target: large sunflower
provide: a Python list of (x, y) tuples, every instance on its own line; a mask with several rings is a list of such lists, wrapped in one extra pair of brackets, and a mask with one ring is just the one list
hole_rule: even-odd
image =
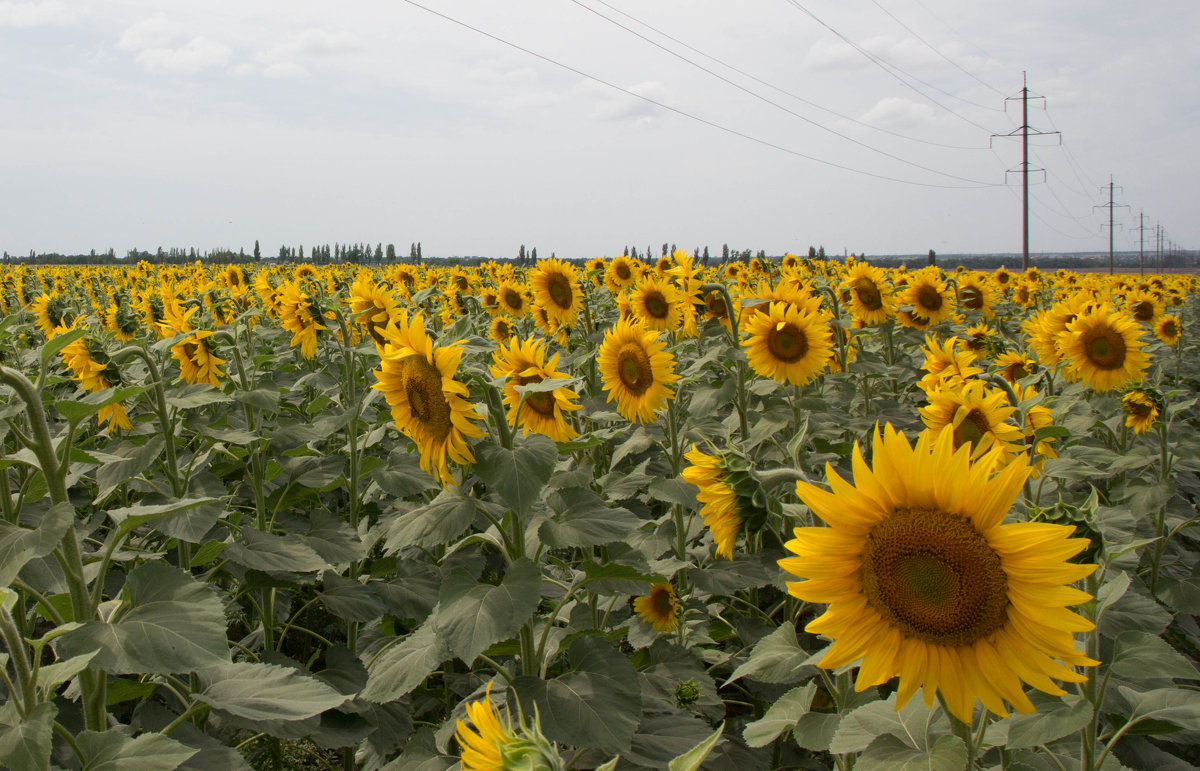
[(1108, 391), (1141, 379), (1149, 366), (1149, 356), (1142, 350), (1141, 331), (1137, 323), (1131, 316), (1114, 310), (1109, 306), (1099, 306), (1075, 318), (1057, 338), (1064, 362), (1063, 374), (1072, 381), (1084, 381), (1096, 391)]
[(493, 365), (489, 368), (493, 377), (506, 379), (504, 386), (504, 403), (508, 409), (506, 418), (510, 424), (521, 426), (524, 435), (531, 431), (548, 436), (557, 442), (566, 442), (578, 436), (578, 432), (567, 422), (565, 413), (581, 409), (577, 393), (568, 387), (557, 387), (547, 391), (536, 391), (525, 393), (524, 400), (515, 387), (539, 383), (547, 379), (562, 379), (570, 376), (557, 370), (558, 353), (546, 359), (544, 341), (512, 338), (493, 351)]
[(804, 313), (797, 308), (784, 303), (772, 302), (766, 312), (759, 312), (749, 318), (746, 328), (749, 337), (743, 342), (751, 368), (758, 374), (778, 381), (801, 385), (809, 381), (828, 365), (833, 356), (832, 336), (825, 318), (819, 313)]
[(575, 323), (582, 301), (581, 291), (574, 266), (553, 258), (539, 260), (530, 276), (529, 281), (534, 299), (538, 306), (544, 309), (550, 319), (564, 326), (571, 326)]
[(386, 330), (387, 343), (382, 348), (380, 370), (374, 371), (377, 381), (372, 388), (383, 393), (397, 427), (417, 443), (421, 467), (444, 485), (455, 483), (448, 466), (448, 459), (460, 464), (472, 463), (475, 459), (466, 438), (482, 436), (484, 432), (471, 422), (483, 419), (466, 399), (469, 394), (467, 386), (454, 378), (463, 352), (459, 343), (436, 347), (425, 331), (423, 315), (419, 312), (410, 318), (402, 315), (398, 322)]
[(1035, 711), (1021, 683), (1053, 695), (1065, 695), (1052, 679), (1080, 683), (1087, 678), (1067, 667), (1099, 664), (1076, 650), (1073, 633), (1091, 630), (1092, 623), (1066, 609), (1091, 597), (1069, 585), (1093, 573), (1095, 566), (1066, 562), (1089, 544), (1086, 539), (1070, 539), (1073, 527), (1044, 523), (1001, 523), (1031, 470), (1023, 457), (1011, 459), (993, 476), (994, 456), (972, 462), (968, 448), (954, 449), (950, 432), (922, 432), (914, 446), (890, 426), (875, 434), (871, 468), (855, 449), (853, 485), (827, 467), (830, 492), (799, 481), (796, 494), (829, 527), (798, 527), (786, 547), (797, 556), (779, 560), (782, 569), (807, 580), (788, 583), (789, 593), (805, 601), (828, 604), (826, 612), (805, 628), (835, 640), (819, 666), (835, 669), (862, 659), (855, 686), (860, 691), (898, 677), (897, 706), (903, 706), (920, 687), (928, 706), (940, 690), (951, 713), (970, 724), (976, 699), (996, 715), (1007, 715), (1005, 701), (1022, 714)]
[(607, 331), (597, 353), (596, 360), (607, 394), (607, 402), (616, 401), (618, 411), (627, 421), (649, 423), (654, 420), (655, 412), (666, 405), (667, 400), (674, 398), (674, 389), (670, 386), (680, 378), (674, 371), (675, 360), (655, 331), (647, 330), (640, 322), (623, 319)]
[(665, 279), (652, 274), (644, 277), (630, 293), (630, 304), (636, 317), (642, 321), (646, 328), (657, 331), (674, 331), (679, 329), (683, 324), (682, 294), (677, 287)]

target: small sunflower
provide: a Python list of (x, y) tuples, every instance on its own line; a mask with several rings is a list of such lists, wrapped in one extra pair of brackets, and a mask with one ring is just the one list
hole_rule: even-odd
[(732, 560), (735, 541), (742, 527), (743, 519), (738, 495), (730, 483), (720, 458), (705, 454), (694, 445), (684, 456), (691, 465), (680, 473), (683, 479), (699, 488), (697, 500), (702, 504), (700, 514), (712, 535), (717, 555)]
[(985, 319), (994, 317), (995, 291), (981, 279), (963, 274), (958, 281), (957, 286), (959, 306), (967, 311), (981, 314)]
[(1148, 291), (1133, 291), (1125, 298), (1126, 309), (1131, 316), (1139, 322), (1145, 324), (1153, 324), (1155, 320), (1162, 312), (1162, 303), (1154, 294)]
[(949, 292), (945, 281), (940, 278), (940, 274), (922, 270), (911, 275), (908, 287), (899, 297), (900, 303), (912, 306), (911, 314), (925, 321), (925, 327), (944, 321), (954, 314), (954, 306), (953, 295)]
[(604, 274), (604, 285), (614, 294), (618, 294), (633, 286), (643, 271), (638, 261), (627, 256), (622, 255), (614, 258), (607, 263)]
[(1173, 314), (1162, 314), (1154, 324), (1154, 333), (1159, 340), (1168, 345), (1174, 346), (1179, 340), (1182, 335), (1182, 327), (1179, 317)]
[(1057, 337), (1064, 361), (1064, 376), (1073, 381), (1083, 381), (1096, 391), (1108, 391), (1141, 379), (1149, 366), (1149, 356), (1142, 350), (1143, 342), (1139, 339), (1141, 332), (1137, 322), (1131, 317), (1108, 306), (1098, 306), (1089, 312), (1074, 318)]
[(804, 313), (783, 303), (771, 302), (766, 312), (757, 313), (750, 317), (746, 327), (748, 337), (743, 343), (751, 368), (759, 375), (795, 385), (801, 385), (811, 380), (828, 365), (833, 356), (832, 336), (826, 319), (820, 313)]
[(498, 315), (493, 317), (489, 325), (489, 337), (498, 343), (502, 344), (506, 343), (512, 338), (514, 331), (512, 320), (504, 315)]
[(506, 280), (500, 283), (497, 288), (497, 304), (502, 311), (515, 318), (521, 318), (529, 313), (529, 305), (524, 286), (514, 281)]
[(582, 301), (581, 291), (574, 266), (553, 258), (538, 261), (530, 276), (529, 281), (535, 302), (541, 307), (552, 320), (563, 326), (572, 326), (576, 321)]
[(293, 347), (299, 346), (301, 354), (306, 360), (315, 358), (319, 332), (328, 329), (321, 322), (323, 314), (319, 306), (313, 298), (297, 284), (293, 282), (285, 282), (280, 288), (278, 294), (280, 321), (284, 329), (294, 334), (289, 344)]
[(1038, 372), (1038, 364), (1035, 360), (1019, 352), (1011, 351), (999, 355), (995, 360), (995, 364), (999, 369), (999, 374), (1010, 383), (1014, 384), (1021, 379)]
[(215, 355), (208, 342), (213, 333), (208, 330), (194, 330), (189, 332), (171, 347), (171, 353), (180, 366), (180, 379), (192, 384), (205, 383), (216, 387), (220, 387), (220, 378), (225, 374), (219, 367), (226, 362)]
[(1160, 402), (1161, 398), (1146, 389), (1134, 388), (1125, 393), (1122, 399), (1122, 409), (1125, 416), (1125, 425), (1133, 429), (1136, 434), (1143, 434), (1150, 430), (1154, 425), (1160, 414), (1161, 406)]
[(669, 632), (679, 625), (681, 604), (671, 583), (654, 583), (649, 588), (648, 595), (633, 599), (633, 608), (642, 620), (653, 627), (658, 633)]
[[(121, 384), (121, 376), (118, 368), (109, 358), (99, 342), (85, 336), (71, 342), (60, 351), (60, 355), (84, 391), (92, 393), (115, 387)], [(106, 425), (106, 431), (110, 432), (113, 428), (132, 429), (132, 424), (124, 407), (119, 401), (100, 408), (97, 414), (98, 425)]]
[(421, 468), (431, 474), (443, 485), (455, 484), (448, 467), (448, 459), (460, 464), (474, 463), (474, 456), (466, 438), (482, 436), (484, 432), (471, 422), (484, 419), (466, 399), (470, 395), (467, 386), (454, 378), (463, 352), (460, 343), (435, 347), (425, 330), (423, 314), (417, 313), (411, 318), (402, 316), (398, 322), (386, 330), (387, 342), (381, 350), (381, 368), (373, 373), (378, 381), (370, 387), (383, 393), (396, 426), (417, 444)]
[(493, 365), (489, 368), (493, 377), (506, 379), (504, 387), (504, 403), (508, 409), (507, 419), (511, 425), (519, 425), (525, 435), (531, 431), (547, 436), (557, 442), (568, 442), (579, 434), (566, 420), (566, 413), (581, 409), (577, 393), (568, 387), (557, 387), (551, 390), (528, 392), (523, 397), (515, 387), (539, 383), (548, 379), (564, 379), (570, 376), (557, 370), (558, 353), (553, 354), (547, 361), (543, 341), (513, 339), (493, 351)]
[(484, 698), (467, 704), (465, 709), (470, 726), (462, 720), (456, 721), (455, 738), (462, 749), (461, 762), (464, 771), (495, 771), (503, 768), (503, 747), (518, 740), (510, 725), (503, 727), (491, 702), (489, 683), (486, 689)]
[(675, 359), (654, 331), (646, 329), (640, 322), (623, 319), (606, 332), (596, 356), (597, 365), (600, 371), (609, 402), (616, 401), (618, 411), (627, 421), (649, 423), (654, 421), (656, 411), (664, 407), (667, 401), (674, 398), (674, 389), (670, 386), (680, 378), (674, 371)]
[(925, 347), (921, 350), (925, 357), (922, 368), (926, 373), (918, 382), (919, 387), (927, 392), (942, 387), (959, 387), (964, 381), (984, 372), (981, 368), (973, 366), (978, 357), (977, 353), (966, 345), (959, 347), (960, 339), (954, 335), (941, 343), (934, 333), (926, 334)]
[(362, 272), (355, 280), (351, 289), (350, 303), (356, 323), (364, 329), (379, 348), (386, 343), (384, 330), (401, 316), (400, 306), (395, 297), (386, 287), (376, 283), (368, 272)]
[(867, 325), (875, 325), (887, 320), (894, 311), (893, 291), (886, 281), (884, 271), (861, 261), (853, 266), (842, 285), (852, 315)]
[(680, 328), (683, 321), (682, 294), (677, 287), (665, 279), (654, 275), (646, 275), (630, 293), (630, 302), (634, 315), (641, 320), (647, 329), (658, 331), (674, 331)]
[(1021, 714), (1035, 711), (1021, 682), (1055, 696), (1066, 694), (1052, 681), (1083, 682), (1087, 678), (1068, 667), (1098, 665), (1075, 648), (1074, 633), (1092, 629), (1092, 623), (1065, 608), (1089, 600), (1091, 596), (1070, 586), (1093, 572), (1097, 566), (1066, 561), (1088, 545), (1088, 539), (1071, 539), (1072, 527), (1038, 522), (1002, 523), (1030, 471), (1024, 456), (1001, 462), (999, 451), (975, 461), (966, 447), (955, 450), (950, 432), (922, 432), (914, 446), (890, 426), (874, 433), (873, 464), (869, 467), (855, 448), (853, 484), (826, 467), (830, 492), (799, 481), (796, 494), (829, 527), (798, 527), (785, 547), (796, 556), (779, 560), (784, 570), (806, 580), (787, 583), (790, 594), (802, 600), (827, 604), (826, 612), (805, 628), (835, 641), (818, 666), (832, 670), (862, 659), (854, 688), (860, 691), (898, 677), (897, 706), (903, 706), (920, 687), (928, 706), (940, 690), (952, 715), (970, 724), (977, 698), (991, 712), (1006, 717), (1005, 701)]
[(982, 381), (965, 381), (958, 388), (948, 387), (928, 392), (929, 404), (919, 410), (926, 427), (935, 432), (944, 430), (952, 435), (954, 449), (969, 445), (972, 459), (978, 460), (995, 448), (999, 448), (1004, 459), (1024, 452), (1024, 437), (1019, 428), (1007, 421), (1015, 411), (1015, 407), (1009, 404), (1007, 394), (1002, 390), (987, 387)]

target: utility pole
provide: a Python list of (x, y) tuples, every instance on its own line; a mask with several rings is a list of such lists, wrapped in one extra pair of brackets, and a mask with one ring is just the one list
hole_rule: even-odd
[(1109, 239), (1110, 275), (1114, 274), (1114, 248), (1113, 248), (1115, 224), (1114, 223), (1114, 210), (1119, 207), (1130, 208), (1126, 205), (1115, 205), (1113, 197), (1114, 192), (1114, 188), (1120, 186), (1114, 186), (1111, 173), (1110, 176), (1110, 182), (1107, 187), (1109, 192), (1109, 203), (1095, 206), (1092, 208), (1107, 208), (1109, 211)]
[(1139, 275), (1144, 277), (1144, 233), (1146, 229), (1144, 225), (1144, 211), (1139, 209), (1139, 227), (1135, 229), (1139, 232)]
[[(1008, 102), (1020, 100), (1022, 104), (1022, 125), (1007, 134), (993, 134), (989, 140), (989, 147), (993, 138), (1016, 136), (1019, 132), (1022, 139), (1022, 161), (1019, 169), (1005, 170), (1006, 180), (1008, 174), (1018, 171), (1022, 174), (1023, 185), (1022, 208), (1022, 242), (1023, 270), (1028, 270), (1029, 266), (1029, 183), (1028, 178), (1030, 170), (1028, 156), (1028, 140), (1030, 133), (1036, 135), (1058, 135), (1061, 144), (1061, 131), (1044, 131), (1030, 128), (1028, 117), (1028, 99), (1041, 99), (1045, 105), (1045, 96), (1030, 96), (1025, 71), (1023, 71), (1023, 86), (1019, 97), (1007, 97), (1004, 102), (1007, 111)], [(1045, 169), (1034, 169), (1045, 174)]]

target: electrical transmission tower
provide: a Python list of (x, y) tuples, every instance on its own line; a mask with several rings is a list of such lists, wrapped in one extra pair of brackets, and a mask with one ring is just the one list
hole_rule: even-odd
[(1139, 210), (1139, 226), (1132, 229), (1139, 232), (1139, 275), (1144, 276), (1144, 236), (1147, 229), (1144, 224), (1144, 211)]
[[(1030, 99), (1041, 99), (1045, 105), (1045, 96), (1031, 96), (1027, 87), (1027, 75), (1023, 70), (1023, 87), (1019, 96), (1005, 98), (1005, 107), (1006, 111), (1010, 101), (1020, 100), (1022, 104), (1022, 121), (1020, 126), (1006, 134), (994, 134), (989, 140), (999, 137), (1013, 137), (1019, 134), (1022, 139), (1022, 161), (1019, 169), (1006, 170), (1005, 177), (1010, 173), (1021, 172), (1023, 183), (1022, 211), (1023, 231), (1022, 242), (1023, 270), (1028, 270), (1029, 266), (1029, 180), (1028, 139), (1031, 133), (1036, 136), (1041, 135), (1058, 135), (1061, 144), (1061, 131), (1045, 131), (1034, 129), (1029, 125), (1028, 114), (1028, 103)], [(1045, 169), (1033, 169), (1045, 174)]]
[(1110, 275), (1114, 274), (1114, 250), (1113, 246), (1115, 225), (1113, 217), (1115, 208), (1130, 208), (1123, 204), (1119, 205), (1115, 204), (1113, 196), (1115, 187), (1121, 187), (1113, 184), (1112, 176), (1110, 174), (1110, 182), (1107, 188), (1109, 192), (1109, 203), (1093, 206), (1093, 209), (1100, 208), (1107, 208), (1109, 211), (1109, 239)]

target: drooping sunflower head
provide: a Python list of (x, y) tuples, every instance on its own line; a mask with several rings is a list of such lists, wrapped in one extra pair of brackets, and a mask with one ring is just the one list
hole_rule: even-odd
[(1164, 399), (1161, 393), (1154, 389), (1146, 387), (1134, 387), (1127, 390), (1122, 397), (1122, 408), (1125, 418), (1125, 425), (1133, 429), (1136, 434), (1146, 433), (1154, 426), (1164, 406)]
[(802, 385), (811, 380), (827, 366), (833, 357), (832, 335), (826, 317), (820, 313), (804, 313), (794, 306), (785, 303), (771, 302), (766, 311), (752, 315), (746, 325), (747, 338), (743, 342), (751, 368), (759, 375), (795, 385)]
[(633, 606), (635, 611), (642, 620), (653, 627), (659, 633), (669, 632), (678, 626), (680, 619), (680, 611), (682, 606), (672, 584), (663, 582), (651, 584), (646, 596), (638, 597), (633, 600)]
[(717, 556), (732, 560), (734, 548), (738, 534), (744, 529), (754, 533), (763, 526), (767, 517), (765, 493), (751, 472), (750, 462), (732, 450), (716, 451), (711, 456), (694, 446), (684, 456), (690, 465), (681, 472), (680, 477), (698, 488), (697, 500), (701, 505), (700, 513), (712, 536)]
[(172, 346), (171, 352), (180, 368), (180, 379), (191, 384), (205, 383), (216, 387), (220, 387), (220, 378), (225, 374), (220, 368), (225, 361), (217, 356), (208, 339), (214, 334), (208, 330), (191, 330)]
[(464, 708), (468, 722), (460, 719), (456, 721), (455, 738), (461, 750), (460, 764), (463, 771), (563, 771), (563, 763), (556, 746), (543, 735), (536, 712), (532, 723), (528, 723), (517, 708), (517, 726), (513, 725), (512, 717), (506, 706), (502, 720), (492, 702), (489, 682), (481, 699), (467, 703)]
[(622, 319), (607, 331), (597, 353), (596, 360), (607, 394), (607, 401), (617, 403), (617, 410), (627, 421), (648, 423), (653, 422), (657, 411), (665, 406), (668, 400), (674, 398), (673, 384), (680, 378), (674, 371), (675, 358), (653, 330), (647, 330), (640, 321)]
[(1103, 304), (1076, 318), (1066, 325), (1066, 329), (1057, 336), (1058, 345), (1063, 354), (1064, 364), (1063, 373), (1069, 380), (1086, 382), (1091, 388), (1100, 391), (1107, 391), (1141, 379), (1149, 366), (1149, 357), (1143, 350), (1138, 323), (1128, 315)]
[(805, 628), (835, 640), (819, 666), (833, 669), (862, 659), (855, 686), (858, 691), (898, 677), (897, 704), (903, 706), (920, 687), (929, 706), (939, 690), (955, 717), (970, 722), (976, 699), (997, 715), (1007, 715), (1006, 701), (1023, 714), (1034, 710), (1021, 681), (1053, 695), (1065, 694), (1051, 678), (1076, 683), (1087, 679), (1067, 666), (1098, 664), (1075, 649), (1074, 632), (1089, 630), (1093, 625), (1065, 608), (1091, 598), (1069, 585), (1095, 571), (1095, 567), (1066, 561), (1088, 545), (1087, 539), (1070, 539), (1073, 527), (1029, 522), (1001, 524), (1031, 470), (1022, 456), (997, 464), (998, 451), (973, 461), (968, 447), (954, 448), (951, 433), (922, 432), (914, 446), (890, 426), (875, 434), (870, 468), (855, 449), (853, 483), (827, 469), (829, 492), (800, 481), (796, 495), (829, 527), (798, 527), (785, 547), (795, 555), (779, 561), (784, 570), (806, 580), (788, 583), (789, 593), (803, 600), (828, 604), (826, 612)]
[(564, 326), (572, 326), (576, 320), (583, 301), (575, 267), (569, 264), (554, 258), (539, 260), (531, 273), (529, 280), (534, 299), (537, 305), (542, 308), (551, 319)]

